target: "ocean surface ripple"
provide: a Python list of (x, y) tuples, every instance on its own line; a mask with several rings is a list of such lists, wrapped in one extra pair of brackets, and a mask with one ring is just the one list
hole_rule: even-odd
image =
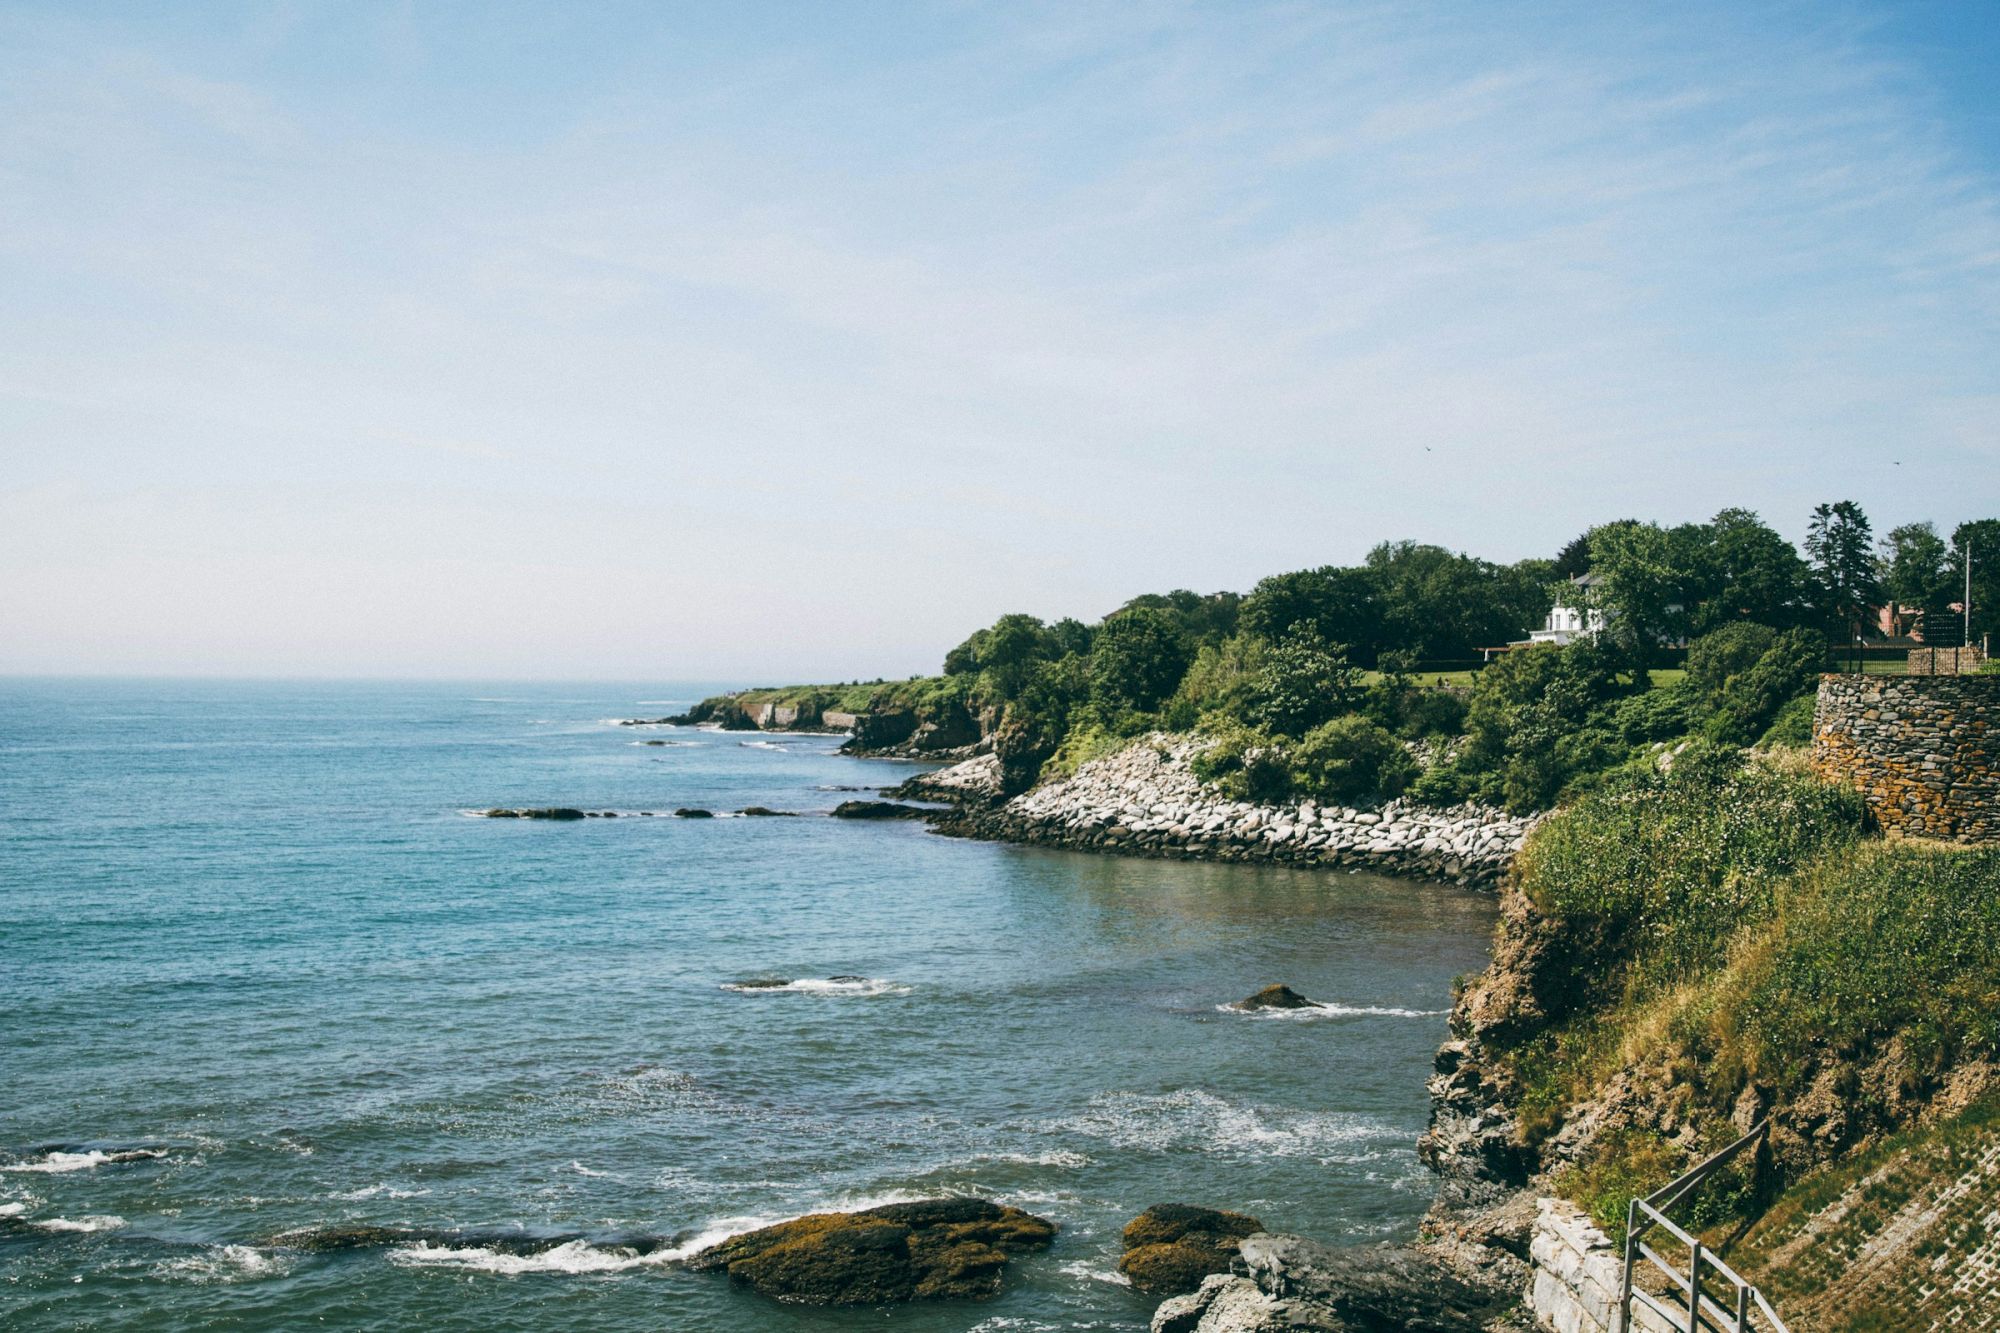
[[(1430, 1193), (1412, 1152), (1451, 978), (1482, 963), (1491, 900), (1444, 886), (1280, 869), (1127, 861), (941, 839), (912, 824), (864, 825), (813, 817), (835, 792), (895, 783), (912, 765), (838, 757), (833, 736), (733, 743), (712, 733), (612, 724), (677, 711), (713, 686), (13, 681), (0, 683), (0, 1180), (0, 1327), (23, 1329), (851, 1330), (1144, 1329), (1151, 1306), (1116, 1275), (1119, 1227), (1147, 1204), (1171, 1199), (1247, 1210), (1276, 1227), (1359, 1241), (1410, 1233)], [(1054, 1249), (1018, 1262), (995, 1303), (875, 1312), (781, 1307), (676, 1263), (723, 1237), (791, 1215), (945, 1194), (994, 1197), (1062, 1222)], [(742, 809), (797, 810), (798, 819), (467, 820), (469, 808)], [(1218, 1007), (1278, 981), (1328, 1004), (1308, 1020), (1244, 1015)], [(380, 1243), (317, 1250), (283, 1242), (302, 1228), (382, 1227)]]

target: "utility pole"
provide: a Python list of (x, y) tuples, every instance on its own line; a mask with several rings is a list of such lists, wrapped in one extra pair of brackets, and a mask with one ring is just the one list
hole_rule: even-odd
[(1972, 585), (1972, 540), (1968, 532), (1964, 549), (1965, 583), (1963, 606), (1964, 630), (1962, 645), (1969, 647), (1971, 643), (1970, 633), (1972, 605), (1971, 595)]

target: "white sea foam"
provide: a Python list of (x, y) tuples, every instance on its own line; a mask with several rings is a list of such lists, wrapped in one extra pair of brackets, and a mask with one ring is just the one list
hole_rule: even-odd
[(1425, 1010), (1388, 1006), (1353, 1006), (1327, 1002), (1315, 1002), (1312, 1007), (1285, 1009), (1274, 1008), (1247, 1010), (1232, 1004), (1216, 1005), (1216, 1011), (1255, 1020), (1306, 1021), (1320, 1019), (1372, 1016), (1412, 1018), (1430, 1018), (1446, 1016), (1449, 1010)]
[(975, 1163), (994, 1163), (1073, 1168), (1080, 1168), (1091, 1164), (1092, 1159), (1082, 1153), (1069, 1150), (1057, 1150), (1039, 1154), (1006, 1152), (976, 1154), (970, 1160)]
[(60, 1174), (89, 1169), (108, 1164), (161, 1159), (167, 1156), (166, 1150), (146, 1149), (110, 1151), (90, 1150), (81, 1153), (56, 1150), (48, 1152), (39, 1160), (0, 1167), (1, 1172)]
[(784, 751), (788, 748), (775, 742), (761, 740), (754, 741), (740, 741), (738, 745), (747, 748), (758, 748), (777, 751)]
[(29, 1201), (23, 1200), (0, 1204), (0, 1217), (19, 1217), (28, 1211), (32, 1205)]
[(399, 1189), (386, 1184), (375, 1185), (329, 1195), (331, 1199), (341, 1201), (360, 1201), (378, 1197), (395, 1200), (424, 1197), (432, 1192), (427, 1189)]
[(600, 1178), (612, 1177), (613, 1173), (593, 1169), (586, 1167), (576, 1160), (572, 1160), (568, 1165), (568, 1170), (585, 1177)]
[(1113, 1268), (1087, 1259), (1078, 1259), (1059, 1265), (1059, 1271), (1068, 1276), (1113, 1285), (1130, 1287), (1131, 1283), (1129, 1277)]
[(747, 995), (801, 994), (834, 997), (859, 997), (909, 994), (913, 988), (885, 979), (876, 978), (832, 979), (807, 978), (787, 981), (781, 985), (758, 983), (724, 983), (719, 989)]
[(1381, 1144), (1405, 1138), (1409, 1132), (1364, 1116), (1348, 1113), (1294, 1110), (1233, 1103), (1204, 1090), (1184, 1089), (1164, 1094), (1114, 1093), (1093, 1097), (1084, 1112), (1062, 1122), (1058, 1128), (1125, 1148), (1305, 1158), (1327, 1163), (1350, 1162), (1374, 1156)]
[(203, 1284), (230, 1283), (278, 1276), (290, 1270), (294, 1258), (241, 1245), (226, 1245), (181, 1258), (162, 1262), (155, 1267), (155, 1273), (162, 1277)]
[(115, 1215), (90, 1215), (74, 1219), (58, 1217), (31, 1221), (29, 1225), (44, 1230), (54, 1232), (89, 1233), (117, 1229), (126, 1226), (126, 1219)]
[(439, 1267), (512, 1276), (541, 1273), (556, 1274), (610, 1273), (663, 1262), (660, 1251), (646, 1255), (621, 1247), (599, 1248), (579, 1239), (529, 1254), (506, 1252), (480, 1247), (445, 1247), (422, 1243), (389, 1251), (389, 1262), (408, 1267)]

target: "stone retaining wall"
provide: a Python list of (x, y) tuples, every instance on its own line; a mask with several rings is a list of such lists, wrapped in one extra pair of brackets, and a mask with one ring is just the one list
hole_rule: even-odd
[[(1538, 1214), (1530, 1246), (1531, 1275), (1527, 1301), (1538, 1327), (1561, 1333), (1621, 1333), (1618, 1309), (1623, 1277), (1623, 1254), (1577, 1205), (1561, 1199), (1538, 1199)], [(1634, 1301), (1631, 1322), (1632, 1333), (1682, 1333), (1649, 1306)]]
[(1982, 844), (2000, 843), (2000, 676), (1880, 677), (1831, 674), (1821, 679), (1814, 721), (1813, 768), (1823, 777), (1857, 786), (1881, 826), (1890, 833)]

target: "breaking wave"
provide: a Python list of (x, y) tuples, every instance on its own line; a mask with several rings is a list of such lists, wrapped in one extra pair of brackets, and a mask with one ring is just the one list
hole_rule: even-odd
[(279, 1276), (290, 1270), (293, 1261), (292, 1257), (260, 1250), (244, 1245), (226, 1245), (205, 1250), (197, 1254), (161, 1262), (154, 1270), (157, 1275), (175, 1280), (205, 1284), (221, 1284)]
[(164, 1149), (132, 1149), (126, 1150), (72, 1152), (60, 1150), (50, 1150), (37, 1160), (0, 1166), (1, 1172), (61, 1174), (94, 1168), (103, 1165), (162, 1159), (168, 1155)]
[(1355, 1006), (1326, 1002), (1316, 1002), (1310, 1007), (1287, 1009), (1273, 1008), (1246, 1010), (1235, 1004), (1215, 1005), (1216, 1011), (1253, 1020), (1309, 1021), (1319, 1019), (1373, 1016), (1411, 1018), (1434, 1018), (1448, 1015), (1449, 1010), (1426, 1010), (1389, 1006)]
[(59, 1217), (30, 1221), (28, 1225), (50, 1232), (89, 1233), (118, 1229), (126, 1225), (126, 1219), (115, 1215), (91, 1215), (73, 1219)]
[(1368, 1160), (1411, 1138), (1409, 1131), (1360, 1114), (1283, 1109), (1235, 1103), (1205, 1091), (1185, 1089), (1163, 1094), (1113, 1093), (1094, 1096), (1081, 1114), (1061, 1122), (1057, 1128), (1124, 1148), (1309, 1159), (1329, 1164)]
[(829, 978), (750, 980), (721, 984), (720, 989), (742, 994), (755, 995), (800, 994), (835, 997), (859, 997), (910, 994), (912, 987), (885, 979), (842, 976)]

